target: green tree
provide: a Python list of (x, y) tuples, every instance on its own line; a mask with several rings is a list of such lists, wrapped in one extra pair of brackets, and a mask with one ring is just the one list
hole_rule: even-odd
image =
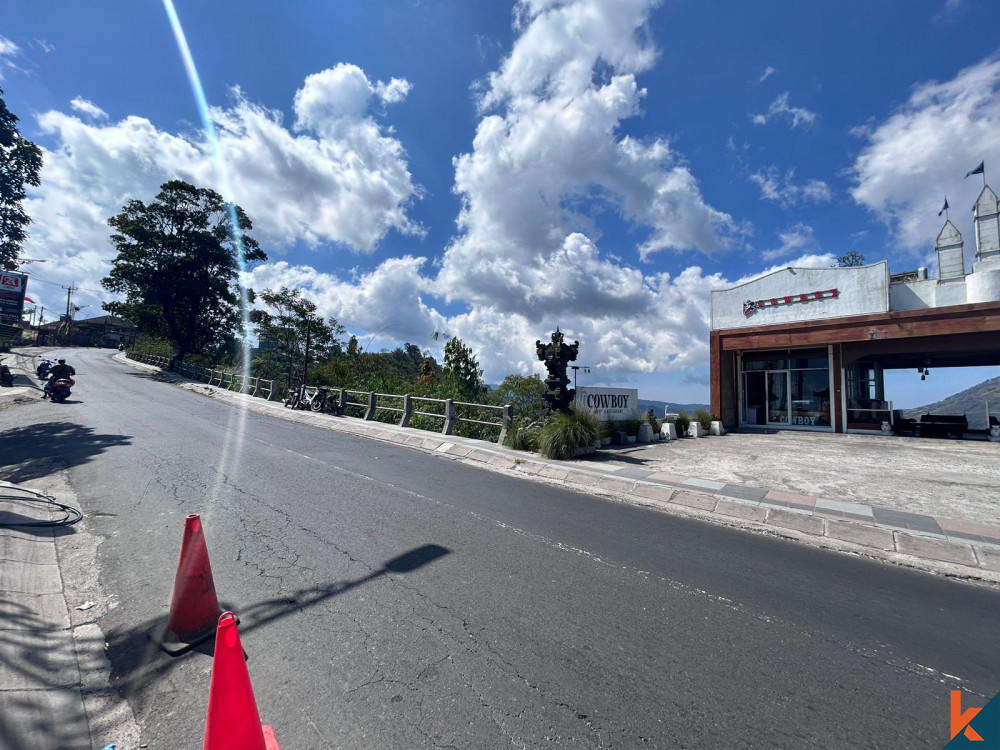
[[(316, 317), (316, 304), (302, 296), (300, 289), (293, 290), (283, 286), (277, 291), (265, 290), (257, 296), (269, 309), (253, 309), (249, 315), (261, 343), (261, 352), (253, 367), (258, 376), (273, 379), (284, 379), (286, 388), (301, 381), (302, 373), (315, 364), (343, 354), (339, 337), (345, 333), (344, 327), (332, 317), (326, 321)], [(306, 351), (308, 341), (308, 363)]]
[(480, 368), (476, 357), (470, 347), (466, 346), (458, 337), (452, 337), (447, 342), (444, 348), (444, 365), (447, 378), (459, 398), (473, 401), (485, 395), (486, 387), (482, 380), (483, 372)]
[(40, 172), (42, 165), (42, 153), (38, 146), (21, 135), (17, 126), (19, 118), (8, 109), (0, 88), (0, 267), (15, 268), (23, 243), (27, 237), (26, 228), (31, 221), (22, 204), (26, 197), (26, 185), (37, 187), (40, 183)]
[(501, 383), (490, 395), (490, 400), (497, 405), (511, 404), (515, 416), (523, 416), (530, 420), (537, 419), (541, 412), (546, 386), (537, 373), (529, 377), (512, 374), (506, 377)]
[(169, 338), (176, 346), (175, 360), (180, 363), (188, 353), (227, 347), (242, 324), (242, 302), (238, 281), (241, 260), (245, 262), (266, 260), (266, 255), (247, 233), (253, 225), (241, 207), (226, 202), (217, 192), (175, 180), (164, 183), (155, 199), (148, 204), (132, 199), (108, 222), (115, 231), (111, 239), (118, 252), (111, 271), (100, 283), (110, 291), (124, 296), (124, 300), (104, 303), (106, 312), (131, 320), (142, 333)]

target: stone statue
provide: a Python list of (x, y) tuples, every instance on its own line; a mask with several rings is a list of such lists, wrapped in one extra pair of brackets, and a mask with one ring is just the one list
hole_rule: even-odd
[(542, 416), (547, 416), (554, 413), (568, 411), (575, 396), (575, 389), (568, 388), (570, 381), (567, 375), (567, 363), (576, 360), (580, 343), (576, 341), (571, 344), (566, 344), (562, 333), (558, 328), (551, 336), (551, 343), (544, 345), (540, 340), (536, 341), (536, 352), (539, 360), (544, 362), (548, 372), (545, 382), (547, 390), (543, 398)]

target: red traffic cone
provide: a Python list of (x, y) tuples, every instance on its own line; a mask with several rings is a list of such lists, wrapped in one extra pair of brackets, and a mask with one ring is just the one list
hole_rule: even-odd
[(219, 616), (214, 653), (204, 739), (203, 750), (280, 750), (271, 727), (261, 724), (234, 616), (230, 611)]
[(151, 639), (157, 642), (163, 650), (172, 655), (178, 655), (211, 638), (215, 630), (216, 622), (222, 611), (218, 603), (200, 516), (196, 514), (191, 514), (186, 517), (184, 534), (175, 579), (168, 621), (165, 631), (158, 637), (151, 634)]

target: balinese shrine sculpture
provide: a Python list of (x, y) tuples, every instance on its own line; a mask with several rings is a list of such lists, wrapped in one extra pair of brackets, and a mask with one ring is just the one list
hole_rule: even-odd
[(540, 340), (536, 341), (536, 352), (539, 360), (544, 362), (548, 372), (545, 382), (547, 390), (543, 398), (542, 416), (547, 416), (555, 413), (568, 411), (575, 395), (575, 389), (568, 388), (570, 382), (567, 372), (568, 362), (576, 360), (580, 341), (575, 341), (571, 344), (565, 344), (563, 334), (558, 328), (551, 336), (551, 342), (544, 345)]

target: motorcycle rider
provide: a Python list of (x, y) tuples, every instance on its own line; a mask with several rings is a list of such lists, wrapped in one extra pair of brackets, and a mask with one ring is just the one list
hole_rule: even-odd
[(43, 359), (39, 364), (36, 370), (37, 377), (42, 380), (46, 378), (48, 371), (52, 365), (51, 361), (47, 359)]
[(48, 379), (44, 388), (43, 395), (43, 399), (48, 397), (51, 384), (56, 380), (63, 379), (71, 379), (76, 373), (74, 368), (66, 363), (66, 359), (59, 359), (57, 364), (49, 369), (48, 374)]

